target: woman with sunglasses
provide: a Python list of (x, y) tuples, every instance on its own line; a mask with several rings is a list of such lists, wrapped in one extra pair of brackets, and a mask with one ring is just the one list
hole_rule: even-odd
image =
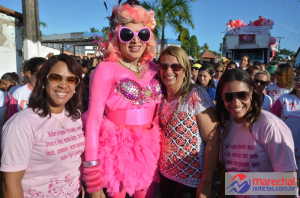
[(216, 63), (214, 66), (214, 76), (213, 80), (214, 82), (214, 86), (217, 87), (218, 82), (220, 78), (224, 71), (224, 65), (221, 63)]
[(210, 97), (213, 101), (215, 101), (216, 89), (214, 85), (214, 82), (213, 77), (214, 71), (212, 65), (209, 63), (205, 63), (207, 64), (203, 64), (203, 66), (199, 69), (198, 73), (198, 77), (196, 83), (204, 88), (208, 93)]
[[(284, 122), (285, 122), (292, 132), (293, 137), (295, 145), (295, 154), (296, 158), (297, 166), (300, 167), (300, 127), (299, 123), (300, 119), (300, 69), (299, 66), (296, 72), (296, 77), (294, 78), (295, 86), (291, 92), (286, 94), (281, 95), (274, 104), (271, 110), (271, 112), (278, 116)], [(300, 172), (298, 168), (297, 175), (298, 181), (300, 177)]]
[(284, 122), (271, 113), (261, 109), (262, 107), (260, 98), (256, 91), (252, 80), (249, 74), (245, 71), (238, 69), (228, 71), (224, 72), (219, 82), (217, 89), (217, 115), (222, 131), (222, 138), (220, 150), (220, 162), (224, 164), (228, 172), (287, 172), (297, 170), (294, 154), (294, 145), (291, 132)]
[(4, 186), (3, 191), (4, 197), (69, 197), (76, 198), (80, 190), (80, 175), (81, 155), (84, 150), (84, 135), (82, 129), (81, 115), (82, 109), (82, 95), (83, 85), (81, 81), (82, 70), (80, 65), (71, 57), (65, 54), (50, 57), (43, 65), (37, 75), (36, 85), (29, 99), (28, 108), (22, 111), (10, 118), (3, 128), (1, 168), (0, 169), (4, 175)]
[(268, 95), (264, 93), (265, 88), (267, 87), (270, 81), (270, 74), (266, 71), (258, 71), (254, 76), (253, 83), (254, 81), (255, 88), (257, 92), (260, 97), (262, 104), (262, 109), (269, 111), (270, 111), (271, 108), (273, 103), (271, 97)]
[(108, 41), (102, 45), (105, 48), (103, 52), (105, 60), (98, 65), (92, 74), (90, 82), (89, 101), (86, 123), (86, 149), (85, 154), (86, 160), (83, 164), (84, 168), (87, 190), (92, 196), (99, 197), (105, 197), (102, 188), (106, 188), (109, 196), (124, 198), (127, 193), (137, 198), (150, 197), (154, 196), (156, 184), (151, 181), (158, 182), (158, 174), (155, 175), (160, 151), (160, 138), (159, 127), (153, 122), (156, 113), (157, 105), (160, 101), (162, 94), (157, 73), (157, 66), (151, 61), (155, 55), (155, 39), (151, 31), (155, 28), (154, 11), (147, 12), (143, 7), (135, 4), (131, 1), (115, 7), (112, 15), (109, 19), (111, 24)]
[(292, 66), (288, 64), (282, 64), (278, 66), (276, 71), (275, 72), (275, 76), (277, 83), (270, 84), (267, 89), (267, 93), (272, 99), (273, 103), (275, 103), (278, 98), (283, 94), (290, 93), (292, 90), (294, 86), (294, 74)]
[[(159, 167), (161, 175), (160, 190), (162, 197), (192, 198), (202, 196), (211, 197), (211, 190), (214, 170), (217, 162), (219, 145), (219, 128), (216, 120), (216, 116), (213, 102), (206, 91), (202, 87), (191, 83), (190, 66), (188, 57), (182, 48), (175, 46), (168, 46), (161, 54), (158, 60), (159, 73), (163, 83), (162, 88), (165, 96), (162, 100), (158, 115), (162, 136), (162, 149), (159, 163)], [(206, 66), (205, 63), (200, 69)]]

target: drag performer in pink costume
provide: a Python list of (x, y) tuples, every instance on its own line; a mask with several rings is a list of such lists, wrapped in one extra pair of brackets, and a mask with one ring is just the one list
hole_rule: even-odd
[(149, 189), (151, 183), (157, 181), (156, 174), (157, 165), (160, 151), (160, 135), (158, 127), (154, 120), (162, 94), (157, 74), (157, 66), (151, 61), (155, 55), (155, 40), (151, 30), (155, 28), (154, 11), (147, 12), (145, 9), (135, 3), (127, 2), (123, 4), (115, 7), (112, 15), (109, 19), (111, 24), (108, 42), (99, 47), (105, 46), (104, 56), (106, 61), (101, 62), (97, 67), (91, 77), (90, 88), (89, 105), (86, 123), (86, 149), (85, 153), (86, 161), (83, 163), (87, 190), (94, 197), (105, 197), (102, 190), (102, 187), (107, 189), (108, 195), (112, 197), (125, 197), (126, 192), (138, 198), (148, 197)]

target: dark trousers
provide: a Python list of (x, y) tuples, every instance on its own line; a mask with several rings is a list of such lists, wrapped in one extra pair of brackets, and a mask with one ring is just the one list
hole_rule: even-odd
[(189, 187), (174, 181), (167, 178), (161, 175), (161, 178), (159, 186), (161, 195), (162, 198), (195, 198), (196, 196), (196, 188)]

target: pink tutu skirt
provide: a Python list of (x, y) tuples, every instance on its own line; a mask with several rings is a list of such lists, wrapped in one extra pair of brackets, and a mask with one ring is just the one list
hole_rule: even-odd
[(100, 160), (100, 170), (104, 188), (107, 188), (108, 195), (112, 196), (124, 190), (131, 195), (136, 191), (147, 189), (153, 181), (159, 180), (157, 173), (157, 169), (160, 152), (160, 136), (159, 127), (155, 124), (149, 129), (143, 129), (139, 128), (133, 129), (128, 129), (123, 126), (117, 126), (105, 117), (104, 116), (102, 121), (100, 131), (98, 156)]

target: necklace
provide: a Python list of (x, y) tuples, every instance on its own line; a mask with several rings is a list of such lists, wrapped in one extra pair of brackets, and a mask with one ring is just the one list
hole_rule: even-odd
[(177, 111), (182, 98), (182, 96), (180, 96), (177, 103), (173, 113), (169, 120), (168, 121), (164, 126), (161, 122), (162, 115), (161, 114), (162, 107), (164, 103), (164, 99), (162, 99), (162, 103), (160, 107), (158, 115), (159, 115), (159, 124), (162, 130), (167, 131), (168, 131), (167, 129), (170, 123)]
[(127, 68), (133, 71), (138, 73), (138, 72), (142, 70), (142, 68), (140, 64), (140, 63), (139, 61), (137, 66), (135, 66), (130, 64), (130, 63), (122, 61), (123, 60), (118, 61)]
[(56, 120), (57, 121), (60, 123), (61, 127), (61, 129), (65, 129), (64, 125), (63, 125), (65, 118), (65, 114), (64, 112), (64, 117), (62, 122), (61, 122), (53, 115), (52, 115)]

